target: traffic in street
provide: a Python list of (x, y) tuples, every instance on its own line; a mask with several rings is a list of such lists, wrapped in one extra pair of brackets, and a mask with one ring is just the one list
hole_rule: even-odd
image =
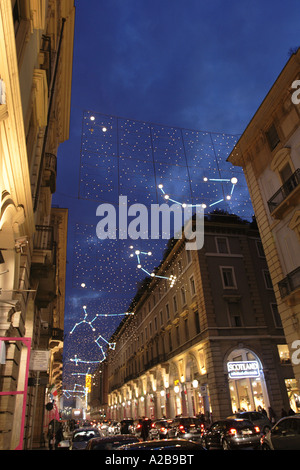
[(65, 422), (62, 434), (56, 436), (56, 441), (53, 446), (49, 444), (49, 450), (131, 450), (190, 451), (231, 450), (245, 449), (252, 450), (300, 450), (300, 414), (295, 414), (283, 417), (273, 424), (262, 413), (254, 412), (243, 412), (208, 424), (199, 417), (177, 417), (173, 419), (166, 418), (154, 420), (145, 417), (135, 420), (131, 418), (125, 418), (119, 422), (106, 420), (99, 422), (92, 421), (78, 422)]

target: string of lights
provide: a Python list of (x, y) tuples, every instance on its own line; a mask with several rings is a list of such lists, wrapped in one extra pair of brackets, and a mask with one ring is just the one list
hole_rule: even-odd
[[(81, 305), (86, 302), (90, 309), (84, 308), (83, 318), (71, 305), (70, 332), (65, 351), (67, 358), (75, 351), (87, 361), (96, 358), (98, 363), (106, 359), (106, 347), (113, 351), (115, 344), (108, 341), (124, 316), (134, 314), (126, 311), (138, 288), (141, 280), (137, 270), (149, 277), (160, 277), (176, 290), (178, 283), (171, 275), (158, 275), (152, 267), (160, 264), (166, 244), (166, 240), (140, 240), (137, 249), (130, 247), (131, 253), (128, 257), (128, 240), (98, 240), (95, 231), (95, 203), (112, 203), (117, 209), (120, 195), (127, 195), (128, 204), (139, 203), (146, 205), (161, 203), (161, 195), (167, 202), (195, 208), (200, 205), (207, 211), (217, 209), (225, 212), (229, 211), (251, 221), (253, 210), (244, 175), (240, 168), (232, 166), (226, 159), (238, 141), (239, 136), (230, 134), (178, 128), (103, 114), (87, 110), (83, 114), (79, 173), (78, 202), (84, 209), (92, 207), (93, 215), (88, 218), (88, 209), (85, 216), (74, 227), (72, 278), (73, 288), (83, 291)], [(85, 367), (86, 363), (70, 361), (67, 373), (70, 378), (73, 371), (69, 366)], [(96, 332), (101, 328), (101, 336)], [(131, 262), (134, 257), (137, 264)]]

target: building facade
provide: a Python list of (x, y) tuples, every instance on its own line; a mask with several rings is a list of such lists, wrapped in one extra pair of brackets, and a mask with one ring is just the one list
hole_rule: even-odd
[(243, 168), (256, 217), (273, 285), (277, 303), (292, 361), (295, 376), (300, 387), (300, 224), (300, 102), (299, 98), (300, 58), (300, 48), (292, 55), (245, 130), (228, 159), (233, 164)]
[[(2, 357), (0, 369), (0, 449), (30, 448), (40, 444), (42, 439), (46, 387), (54, 383), (59, 384), (56, 361), (57, 348), (61, 348), (63, 337), (63, 305), (65, 270), (65, 246), (67, 226), (67, 214), (51, 210), (52, 195), (55, 190), (56, 172), (56, 158), (58, 146), (69, 137), (69, 130), (75, 8), (72, 0), (3, 0), (0, 4), (0, 194), (1, 198), (0, 227), (0, 330)], [(51, 351), (49, 367), (40, 371), (26, 360), (34, 350)]]
[(176, 276), (176, 283), (171, 288), (167, 280), (156, 278), (146, 279), (144, 285), (137, 294), (129, 311), (134, 311), (134, 315), (126, 316), (110, 340), (116, 348), (108, 351), (108, 403), (107, 416), (113, 419), (147, 416), (153, 418), (205, 414), (210, 420), (228, 416), (239, 409), (252, 410), (272, 408), (279, 418), (282, 408), (299, 410), (298, 392), (295, 388), (294, 377), (263, 250), (256, 224), (242, 221), (237, 217), (219, 214), (206, 217), (204, 247), (198, 251), (186, 251), (184, 239), (172, 242), (157, 273), (164, 276)]

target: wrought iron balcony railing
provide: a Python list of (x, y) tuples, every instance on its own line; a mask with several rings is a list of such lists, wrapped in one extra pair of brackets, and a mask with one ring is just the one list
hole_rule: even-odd
[(287, 275), (284, 279), (279, 282), (278, 285), (280, 293), (282, 299), (293, 293), (296, 289), (300, 288), (300, 267), (298, 267)]
[(271, 213), (294, 191), (294, 189), (300, 185), (300, 169), (297, 169), (292, 175), (268, 201), (268, 205), (270, 212)]
[(39, 250), (52, 250), (54, 245), (54, 230), (53, 226), (36, 225), (36, 232), (34, 236), (34, 249)]

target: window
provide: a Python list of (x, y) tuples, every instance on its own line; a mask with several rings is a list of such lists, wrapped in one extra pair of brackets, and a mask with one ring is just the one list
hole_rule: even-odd
[(284, 183), (292, 176), (293, 172), (289, 163), (286, 163), (282, 169), (279, 172), (282, 182), (283, 183)]
[(194, 313), (194, 318), (195, 324), (196, 334), (199, 334), (200, 332), (200, 324), (199, 313), (197, 309)]
[(177, 347), (180, 343), (180, 338), (179, 327), (177, 324), (176, 329), (176, 335)]
[(157, 316), (155, 316), (154, 319), (154, 331), (157, 331), (158, 327), (157, 322)]
[(191, 293), (193, 296), (196, 292), (194, 279), (192, 276), (190, 279), (190, 285)]
[(232, 267), (221, 267), (222, 278), (223, 286), (225, 289), (228, 288), (236, 288), (236, 284), (234, 272), (234, 268)]
[(226, 237), (216, 237), (216, 241), (217, 249), (218, 253), (229, 253), (229, 249), (228, 240)]
[(280, 363), (283, 364), (290, 364), (291, 362), (290, 353), (287, 345), (285, 344), (279, 344), (281, 345), (277, 345), (279, 357), (280, 357)]
[(185, 289), (183, 286), (181, 289), (181, 297), (182, 305), (185, 305), (186, 303), (186, 296)]
[(242, 325), (242, 318), (241, 313), (240, 304), (236, 302), (229, 302), (228, 305), (228, 309), (229, 313), (230, 321), (231, 326), (236, 327), (241, 327)]
[(256, 243), (257, 250), (259, 257), (261, 257), (265, 258), (265, 255), (262, 242), (259, 240), (257, 240)]
[(173, 348), (172, 345), (172, 341), (171, 330), (169, 333), (169, 351), (171, 352)]
[(178, 310), (177, 301), (176, 294), (173, 298), (173, 302), (174, 312), (176, 313)]
[(282, 324), (280, 315), (278, 309), (276, 302), (271, 304), (271, 309), (275, 326), (278, 327), (282, 328)]
[(191, 254), (190, 250), (186, 250), (187, 262), (188, 265), (191, 261)]
[(147, 340), (148, 339), (147, 328), (146, 326), (145, 328), (145, 340)]
[(182, 272), (182, 262), (180, 259), (178, 262), (178, 270), (179, 276)]
[(163, 321), (163, 311), (160, 311), (159, 316), (160, 314), (160, 322), (161, 326), (162, 326), (164, 322)]
[(268, 130), (267, 129), (266, 135), (271, 151), (274, 150), (277, 145), (280, 141), (276, 128), (274, 124), (272, 124)]
[(184, 326), (185, 336), (186, 342), (189, 338), (189, 331), (188, 324), (188, 320), (187, 317), (184, 321)]
[(270, 274), (268, 270), (264, 270), (263, 272), (265, 283), (266, 288), (269, 289), (273, 289), (273, 286)]
[(152, 322), (150, 322), (149, 325), (149, 336), (151, 339), (152, 335)]
[(171, 319), (170, 318), (170, 315), (169, 304), (166, 304), (166, 306), (167, 320)]

